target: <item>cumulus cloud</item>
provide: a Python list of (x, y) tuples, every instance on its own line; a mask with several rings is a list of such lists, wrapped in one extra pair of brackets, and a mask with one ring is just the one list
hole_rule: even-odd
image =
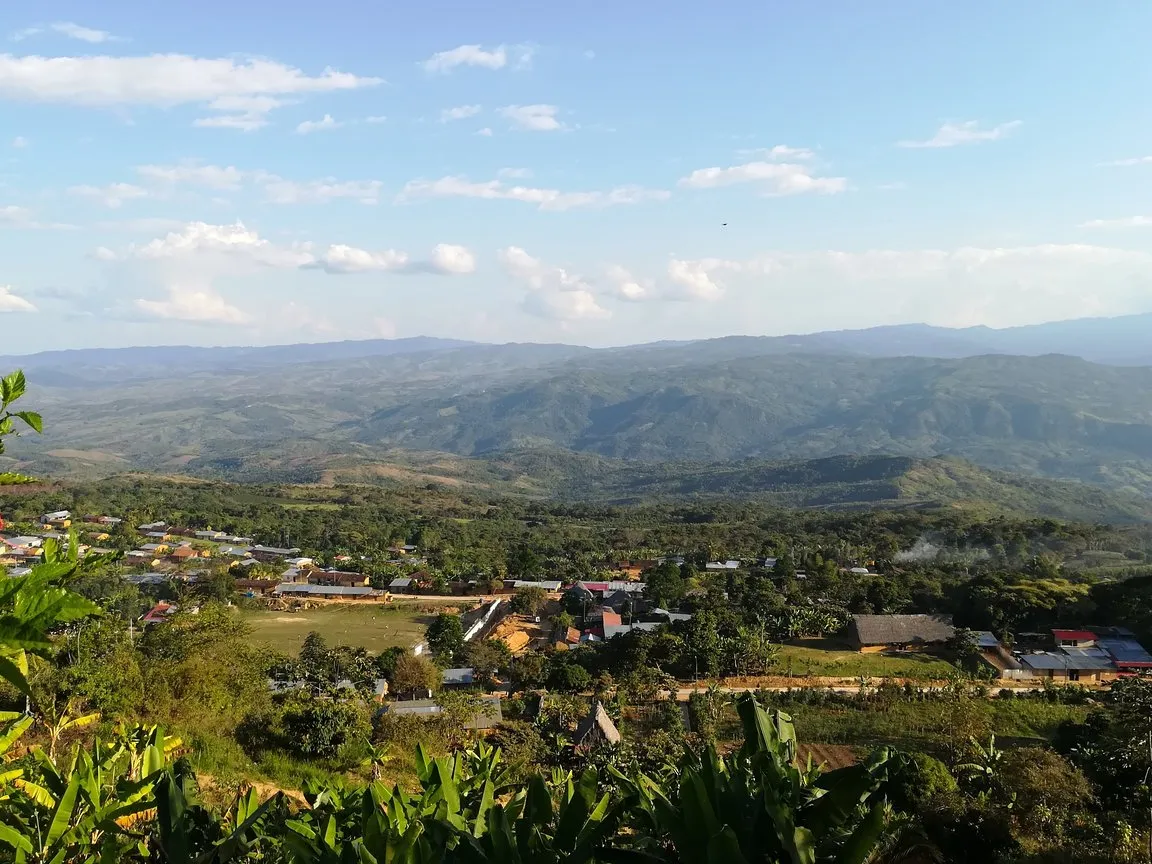
[(558, 106), (546, 104), (534, 104), (532, 105), (510, 105), (499, 109), (499, 114), (511, 122), (514, 128), (529, 131), (560, 131), (568, 128), (556, 118), (559, 111)]
[(606, 191), (568, 192), (552, 189), (518, 185), (509, 185), (499, 180), (473, 182), (462, 176), (447, 176), (436, 180), (417, 179), (407, 183), (396, 198), (400, 202), (422, 198), (475, 198), (493, 200), (509, 200), (532, 204), (545, 211), (561, 211), (575, 209), (591, 209), (664, 200), (670, 197), (670, 193), (663, 190), (654, 190), (632, 185), (618, 187)]
[(304, 135), (319, 131), (329, 130), (337, 128), (344, 124), (338, 122), (329, 114), (325, 114), (320, 120), (314, 121), (304, 121), (298, 124), (295, 130), (297, 134)]
[(32, 303), (21, 297), (15, 294), (10, 286), (0, 285), (0, 313), (17, 312), (34, 312), (38, 310)]
[(521, 305), (525, 312), (541, 318), (563, 322), (608, 318), (612, 314), (598, 302), (594, 287), (582, 277), (563, 268), (546, 264), (523, 249), (513, 246), (501, 250), (498, 254), (499, 261), (508, 275), (528, 289)]
[(446, 275), (461, 275), (475, 272), (475, 256), (466, 247), (448, 244), (437, 244), (428, 260), (413, 260), (407, 253), (389, 249), (376, 252), (340, 244), (329, 246), (326, 250), (317, 254), (313, 260), (303, 266), (307, 269), (320, 269), (329, 274), (338, 275), (371, 272), (389, 272), (413, 274), (424, 273)]
[(113, 209), (121, 207), (125, 202), (149, 197), (149, 190), (136, 185), (127, 183), (113, 183), (104, 186), (82, 185), (70, 187), (67, 191), (73, 195), (94, 199), (99, 201), (107, 207)]
[(448, 73), (461, 66), (466, 66), (494, 70), (503, 69), (511, 63), (514, 68), (523, 68), (529, 65), (534, 51), (528, 46), (512, 46), (500, 45), (488, 50), (478, 44), (464, 44), (452, 49), (435, 53), (422, 64), (425, 70), (430, 73)]
[(326, 69), (319, 75), (311, 75), (293, 67), (269, 59), (203, 58), (177, 54), (159, 54), (123, 57), (103, 56), (52, 57), (0, 54), (0, 99), (80, 105), (90, 107), (203, 105), (215, 113), (194, 121), (200, 126), (253, 130), (267, 124), (267, 113), (285, 103), (285, 97), (368, 87), (381, 83), (381, 79)]
[(759, 160), (728, 167), (709, 167), (695, 170), (678, 182), (684, 188), (705, 189), (748, 183), (756, 184), (769, 196), (783, 196), (807, 193), (834, 194), (844, 192), (847, 188), (847, 180), (843, 177), (819, 177), (811, 166), (800, 162), (780, 162)]
[(205, 287), (189, 287), (174, 285), (169, 288), (166, 299), (161, 300), (137, 299), (134, 304), (137, 310), (149, 317), (195, 323), (240, 325), (250, 322), (250, 316), (228, 302), (215, 291)]
[(463, 105), (442, 109), (440, 113), (440, 122), (445, 123), (469, 118), (478, 115), (482, 110), (482, 106), (478, 104)]
[(1021, 121), (1015, 120), (982, 130), (978, 121), (967, 121), (959, 123), (944, 123), (931, 138), (924, 140), (905, 140), (896, 143), (899, 148), (947, 148), (967, 144), (998, 140), (1008, 136), (1011, 132), (1021, 125)]

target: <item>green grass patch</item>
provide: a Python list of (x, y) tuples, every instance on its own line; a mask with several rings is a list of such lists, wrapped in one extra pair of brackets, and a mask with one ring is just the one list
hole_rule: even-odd
[(308, 634), (313, 631), (320, 633), (330, 645), (346, 645), (378, 652), (393, 646), (409, 647), (419, 642), (432, 617), (416, 610), (380, 604), (357, 605), (349, 603), (328, 605), (293, 612), (262, 609), (242, 609), (240, 613), (252, 628), (252, 638), (279, 651), (293, 655), (298, 652)]
[(893, 677), (917, 680), (932, 680), (947, 679), (958, 671), (950, 662), (931, 655), (911, 652), (891, 655), (885, 654), (862, 654), (830, 640), (810, 639), (782, 646), (774, 671), (796, 676), (843, 677)]

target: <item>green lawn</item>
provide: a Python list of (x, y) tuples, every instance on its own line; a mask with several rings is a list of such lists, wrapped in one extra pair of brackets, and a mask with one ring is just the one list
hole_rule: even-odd
[(927, 654), (907, 653), (896, 655), (862, 654), (830, 640), (808, 639), (797, 643), (783, 645), (773, 670), (779, 674), (791, 674), (795, 676), (845, 677), (900, 677), (921, 680), (944, 679), (955, 673), (956, 667), (944, 660)]
[(346, 645), (360, 647), (376, 652), (395, 645), (409, 647), (420, 641), (431, 616), (408, 609), (380, 604), (365, 605), (334, 604), (293, 612), (258, 609), (242, 609), (241, 614), (252, 627), (253, 638), (285, 653), (296, 654), (310, 631), (319, 632), (330, 645)]

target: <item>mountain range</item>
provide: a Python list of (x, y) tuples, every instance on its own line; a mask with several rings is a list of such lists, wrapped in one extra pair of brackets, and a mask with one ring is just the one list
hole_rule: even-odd
[[(1152, 367), (1152, 315), (1074, 321), (999, 330), (980, 327), (956, 330), (914, 325), (780, 337), (741, 337), (600, 349), (539, 343), (492, 345), (426, 338), (248, 348), (137, 348), (66, 351), (0, 359), (0, 369), (23, 366), (32, 384), (27, 401), (46, 416), (43, 438), (24, 437), (9, 451), (26, 471), (94, 475), (137, 469), (268, 480), (314, 480), (388, 475), (416, 457), (435, 461), (436, 453), (498, 461), (529, 452), (583, 454), (620, 465), (657, 473), (664, 491), (670, 465), (691, 461), (696, 475), (726, 476), (732, 462), (813, 460), (844, 456), (962, 459), (994, 471), (1094, 484), (1130, 495), (1152, 496)], [(568, 489), (577, 490), (588, 464), (568, 459)]]

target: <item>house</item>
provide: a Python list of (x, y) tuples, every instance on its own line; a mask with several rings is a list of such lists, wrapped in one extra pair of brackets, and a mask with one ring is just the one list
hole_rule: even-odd
[(347, 599), (352, 600), (367, 599), (379, 596), (380, 592), (369, 587), (329, 586), (323, 585), (282, 583), (276, 586), (273, 592), (278, 595), (307, 596), (332, 599)]
[(412, 578), (402, 577), (392, 579), (387, 588), (394, 593), (401, 593), (409, 591), (413, 583)]
[(1121, 628), (1096, 628), (1096, 645), (1110, 657), (1117, 670), (1123, 673), (1141, 672), (1152, 669), (1152, 657), (1135, 638), (1131, 631)]
[(157, 556), (169, 553), (170, 547), (163, 543), (148, 543), (140, 546), (140, 550), (151, 553)]
[(1116, 677), (1116, 671), (1111, 661), (1103, 651), (1095, 648), (1069, 648), (1058, 652), (1039, 652), (1021, 655), (1019, 659), (1022, 667), (1034, 677), (1057, 681), (1089, 683), (1096, 683)]
[(269, 562), (299, 556), (301, 550), (298, 548), (289, 548), (271, 547), (260, 545), (256, 545), (251, 548), (251, 555), (261, 561)]
[(607, 627), (612, 626), (619, 627), (622, 623), (621, 615), (605, 607), (600, 607), (588, 616), (593, 620), (600, 620), (607, 637)]
[(257, 561), (254, 559), (242, 559), (244, 560), (234, 561), (228, 567), (237, 567), (245, 570), (260, 564), (261, 562)]
[(291, 567), (302, 568), (309, 568), (314, 566), (314, 560), (309, 557), (296, 557), (287, 559), (286, 563)]
[(158, 602), (153, 608), (140, 619), (141, 623), (145, 625), (163, 623), (167, 621), (169, 616), (179, 610), (177, 605), (164, 602)]
[(868, 575), (869, 571), (867, 567), (852, 567), (848, 569), (848, 573), (855, 575)]
[[(502, 721), (501, 701), (499, 697), (479, 697), (479, 709), (473, 717), (463, 723), (464, 728), (473, 731), (484, 731), (493, 728)], [(434, 717), (444, 710), (432, 699), (412, 700), (384, 703), (381, 707), (381, 713), (402, 716)]]
[(322, 571), (312, 571), (307, 579), (313, 584), (320, 585), (365, 586), (369, 584), (370, 580), (366, 574), (346, 571), (326, 570)]
[(137, 530), (140, 532), (159, 531), (163, 531), (167, 529), (167, 523), (159, 521), (137, 526)]
[(39, 519), (40, 523), (46, 525), (52, 525), (56, 527), (67, 528), (71, 523), (71, 513), (67, 510), (62, 510), (44, 514)]
[(626, 611), (634, 611), (636, 601), (632, 593), (620, 590), (616, 590), (605, 594), (601, 602), (602, 605), (618, 613), (622, 613)]
[(239, 546), (233, 546), (229, 545), (219, 547), (218, 551), (220, 555), (228, 557), (247, 557), (251, 551), (247, 547)]
[(848, 627), (848, 639), (861, 653), (870, 653), (888, 650), (903, 650), (918, 649), (931, 646), (942, 646), (952, 638), (955, 632), (950, 616), (927, 614), (905, 615), (854, 615)]
[(1096, 646), (1096, 633), (1084, 630), (1067, 630), (1053, 629), (1052, 634), (1057, 648), (1091, 648)]
[(168, 539), (169, 535), (166, 531), (160, 530), (152, 531), (144, 532), (144, 536), (148, 538), (162, 541)]
[(474, 669), (470, 667), (446, 669), (442, 671), (442, 686), (447, 687), (464, 687), (473, 685), (475, 682), (475, 676)]
[(274, 591), (278, 584), (275, 580), (262, 579), (238, 578), (234, 580), (234, 585), (236, 589), (250, 596), (267, 594)]
[(181, 563), (198, 557), (198, 553), (191, 546), (179, 546), (170, 553), (169, 558), (177, 563)]
[(529, 588), (538, 587), (550, 593), (558, 592), (561, 588), (562, 583), (558, 580), (540, 581), (517, 579), (504, 579), (503, 584), (505, 589), (515, 591), (524, 588)]
[(105, 525), (109, 526), (114, 525), (121, 524), (123, 520), (119, 518), (109, 516), (92, 514), (84, 516), (82, 519), (85, 523)]
[(714, 561), (705, 563), (705, 569), (711, 571), (728, 571), (740, 569), (741, 561), (729, 559), (724, 561)]
[(199, 531), (194, 531), (193, 536), (200, 540), (211, 541), (215, 541), (222, 538), (224, 536), (222, 532), (210, 530), (203, 530)]
[(43, 538), (34, 536), (23, 535), (11, 538), (7, 538), (3, 541), (10, 547), (21, 547), (32, 548), (41, 547), (43, 542)]
[(579, 724), (573, 739), (574, 745), (579, 748), (590, 748), (602, 744), (616, 745), (620, 743), (622, 738), (615, 724), (608, 715), (600, 701), (596, 700), (593, 704), (589, 713)]

